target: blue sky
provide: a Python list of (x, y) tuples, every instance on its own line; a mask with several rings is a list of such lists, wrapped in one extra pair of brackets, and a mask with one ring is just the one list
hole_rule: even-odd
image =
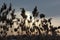
[(39, 12), (42, 13), (46, 14), (48, 16), (60, 16), (60, 0), (0, 0), (0, 8), (4, 1), (8, 6), (11, 1), (13, 8), (17, 9), (16, 10), (16, 11), (21, 10), (18, 8), (23, 8), (23, 7), (27, 10), (32, 11), (35, 6), (37, 5), (38, 9)]

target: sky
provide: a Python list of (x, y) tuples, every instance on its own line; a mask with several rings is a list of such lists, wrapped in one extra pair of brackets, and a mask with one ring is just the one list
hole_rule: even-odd
[(59, 19), (60, 15), (60, 0), (0, 0), (0, 8), (1, 6), (4, 2), (5, 2), (8, 6), (10, 2), (11, 2), (14, 9), (16, 9), (16, 12), (20, 11), (20, 8), (25, 8), (25, 10), (29, 11), (33, 11), (34, 7), (37, 6), (39, 13), (43, 13), (48, 17), (54, 17), (54, 21), (55, 19), (54, 23), (57, 24), (55, 23), (56, 21), (59, 26), (60, 22), (60, 17)]

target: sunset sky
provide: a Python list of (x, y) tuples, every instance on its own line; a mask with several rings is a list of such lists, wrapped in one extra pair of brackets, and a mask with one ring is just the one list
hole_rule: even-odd
[(33, 11), (33, 9), (36, 5), (38, 8), (39, 13), (43, 13), (47, 16), (45, 17), (51, 18), (49, 17), (53, 17), (53, 21), (52, 19), (54, 25), (58, 25), (59, 27), (60, 21), (60, 0), (0, 0), (0, 8), (4, 2), (7, 4), (8, 7), (10, 2), (11, 2), (14, 9), (16, 9), (17, 14), (19, 10), (20, 12), (20, 8), (24, 8), (28, 11)]

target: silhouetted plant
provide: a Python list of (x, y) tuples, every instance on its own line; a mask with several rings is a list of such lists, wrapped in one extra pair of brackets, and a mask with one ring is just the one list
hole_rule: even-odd
[(15, 19), (15, 14), (14, 16), (15, 9), (13, 9), (11, 14), (12, 20)]
[(4, 2), (3, 6), (3, 10), (7, 8), (6, 4)]
[(2, 15), (6, 12), (2, 13), (2, 12), (7, 9), (7, 6), (4, 2), (0, 10), (0, 22), (2, 19), (2, 17), (6, 17)]
[(51, 26), (50, 25), (50, 30), (52, 33), (52, 35), (57, 35), (56, 31), (55, 30), (59, 28)]
[(5, 3), (1, 6), (3, 6), (0, 11), (0, 19), (1, 17), (0, 21), (1, 19), (3, 23), (5, 21), (7, 20), (7, 16), (11, 10), (11, 4), (8, 9), (7, 6)]
[(44, 18), (46, 16), (44, 14), (40, 14), (40, 18)]
[(37, 26), (33, 26), (34, 31), (36, 29), (38, 31), (39, 35), (41, 34), (40, 30)]
[(37, 6), (35, 6), (34, 10), (32, 12), (34, 18), (37, 17), (39, 12), (38, 13)]
[(0, 10), (0, 13), (7, 8), (7, 6), (4, 2)]
[(12, 10), (12, 6), (10, 2), (9, 11), (11, 11)]
[(51, 19), (53, 18), (49, 18), (48, 21), (50, 24), (51, 27)]
[(48, 21), (48, 20), (45, 19), (45, 15), (44, 14), (40, 14), (40, 18), (43, 18), (43, 20), (41, 20), (41, 23), (43, 28), (46, 32), (47, 35), (49, 30), (48, 27), (48, 23), (47, 25)]
[(27, 17), (25, 13), (25, 9), (24, 8), (20, 8), (22, 9), (21, 14), (21, 15), (25, 20)]
[[(39, 22), (38, 18), (36, 21), (35, 21), (35, 18), (37, 17), (39, 13), (37, 9), (37, 6), (35, 6), (34, 10), (32, 12), (34, 18), (34, 22), (32, 23), (33, 20), (32, 20), (32, 16), (30, 16), (30, 20), (27, 20), (28, 21), (28, 23), (32, 23), (32, 28), (30, 28), (30, 26), (28, 27), (25, 26), (25, 21), (26, 21), (27, 17), (29, 17), (25, 14), (25, 9), (24, 8), (21, 8), (23, 10), (21, 11), (21, 15), (23, 18), (24, 21), (21, 21), (20, 25), (18, 26), (18, 28), (14, 28), (14, 31), (17, 32), (19, 28), (19, 26), (20, 26), (22, 31), (25, 31), (27, 35), (32, 33), (31, 32), (34, 32), (36, 29), (39, 34), (41, 34), (41, 32), (40, 31), (42, 30), (42, 31), (46, 31), (46, 35), (48, 35), (48, 33), (50, 31), (52, 32), (52, 37), (53, 35), (57, 35), (57, 32), (55, 30), (60, 29), (60, 26), (59, 27), (55, 27), (51, 25), (53, 23), (51, 21), (52, 18), (49, 18), (48, 20), (45, 19), (45, 14), (40, 14), (40, 18), (42, 19), (43, 18), (43, 20), (41, 20), (42, 28), (37, 27), (40, 26), (40, 24), (37, 26), (36, 25), (35, 22)], [(0, 34), (2, 34), (3, 36), (6, 36), (7, 34), (6, 32), (9, 31), (9, 28), (12, 28), (13, 26), (12, 25), (15, 23), (13, 21), (16, 17), (15, 17), (16, 15), (14, 13), (15, 12), (15, 9), (12, 9), (12, 6), (11, 3), (10, 4), (9, 7), (7, 8), (7, 5), (5, 3), (3, 3), (2, 7), (1, 7), (1, 9), (0, 9), (0, 22), (2, 22), (2, 24), (5, 23), (5, 25), (0, 25), (0, 28), (4, 30), (0, 32)], [(10, 11), (13, 11), (11, 12), (11, 17), (12, 19), (8, 19), (7, 16), (9, 14)], [(18, 22), (20, 22), (20, 20), (19, 19), (17, 19), (17, 24), (18, 24)], [(48, 28), (48, 23), (50, 24), (49, 28), (50, 27), (50, 29)], [(11, 30), (11, 32), (14, 32)], [(8, 27), (8, 25), (10, 26)], [(40, 29), (42, 29), (40, 30)], [(18, 32), (18, 33), (20, 33)], [(44, 37), (43, 38), (44, 38)]]

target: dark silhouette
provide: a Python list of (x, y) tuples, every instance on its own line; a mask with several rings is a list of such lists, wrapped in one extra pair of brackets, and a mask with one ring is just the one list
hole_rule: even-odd
[(45, 19), (45, 15), (44, 14), (40, 14), (40, 18), (42, 19), (43, 18), (43, 20), (41, 20), (41, 22), (43, 28), (46, 32), (47, 35), (49, 30), (48, 27), (47, 20)]
[(40, 14), (40, 18), (44, 18), (46, 16), (44, 14)]
[(48, 21), (51, 27), (51, 22), (52, 18), (49, 18)]
[(17, 15), (14, 15), (15, 9), (13, 9), (11, 14), (12, 20), (16, 18), (14, 17)]
[(37, 6), (35, 6), (34, 10), (32, 12), (34, 18), (36, 18), (37, 17), (39, 12), (38, 13)]
[(25, 20), (27, 17), (25, 13), (25, 9), (23, 8), (19, 8), (22, 9), (21, 14), (21, 15)]
[(10, 2), (9, 11), (11, 11), (12, 10), (12, 6)]
[[(52, 22), (51, 22), (52, 18), (49, 18), (48, 20), (45, 18), (45, 14), (40, 14), (40, 19), (41, 19), (41, 21), (39, 19), (36, 18), (38, 16), (39, 13), (37, 9), (37, 6), (35, 6), (34, 10), (32, 11), (33, 17), (30, 15), (30, 18), (29, 18), (30, 20), (27, 20), (27, 17), (29, 17), (25, 14), (26, 10), (24, 8), (21, 8), (23, 10), (21, 12), (22, 19), (21, 20), (19, 18), (16, 18), (16, 15), (14, 13), (15, 13), (15, 9), (12, 9), (12, 4), (10, 3), (9, 7), (7, 7), (7, 5), (4, 2), (1, 8), (0, 8), (0, 40), (60, 40), (60, 36), (58, 34), (59, 31), (55, 31), (57, 30), (60, 29), (60, 26), (57, 27), (52, 26)], [(17, 35), (7, 35), (8, 33), (6, 32), (11, 31), (11, 33), (13, 33), (13, 30), (14, 30), (14, 32), (17, 32), (18, 34)], [(10, 11), (11, 11), (11, 14), (10, 15), (11, 15), (11, 19), (7, 18), (7, 15), (9, 14)], [(17, 28), (14, 28), (13, 24), (16, 23), (16, 25), (18, 25), (18, 27)], [(39, 22), (40, 21), (41, 23), (40, 23), (38, 26), (36, 26), (35, 22)], [(28, 26), (25, 25), (26, 19), (28, 23)], [(32, 23), (32, 28), (29, 23)], [(24, 32), (23, 31), (25, 31), (26, 32), (26, 35), (25, 34), (23, 34)], [(41, 33), (41, 31), (43, 32), (44, 31), (46, 32), (43, 34), (43, 33)], [(15, 21), (13, 22), (14, 19), (16, 19), (17, 21)], [(18, 29), (20, 29), (21, 28), (21, 30), (18, 31)], [(33, 17), (35, 18), (32, 20)], [(42, 26), (42, 28), (39, 27)], [(48, 33), (51, 32), (51, 34)], [(34, 31), (36, 30), (37, 32)], [(32, 22), (34, 20), (34, 22)], [(19, 21), (20, 23), (18, 23)], [(50, 27), (50, 29), (48, 27)], [(22, 31), (21, 33), (20, 31)], [(48, 24), (48, 23), (50, 23)], [(40, 24), (42, 24), (40, 25)], [(50, 24), (50, 26), (49, 25)], [(12, 30), (12, 29), (14, 29)], [(35, 33), (33, 34), (33, 33)], [(36, 20), (35, 19), (36, 19)], [(21, 22), (20, 21), (21, 21)], [(31, 28), (30, 28), (31, 27)], [(37, 35), (38, 34), (38, 35)]]
[(50, 31), (51, 31), (53, 36), (57, 35), (57, 34), (55, 30), (57, 30), (57, 27), (50, 26)]

